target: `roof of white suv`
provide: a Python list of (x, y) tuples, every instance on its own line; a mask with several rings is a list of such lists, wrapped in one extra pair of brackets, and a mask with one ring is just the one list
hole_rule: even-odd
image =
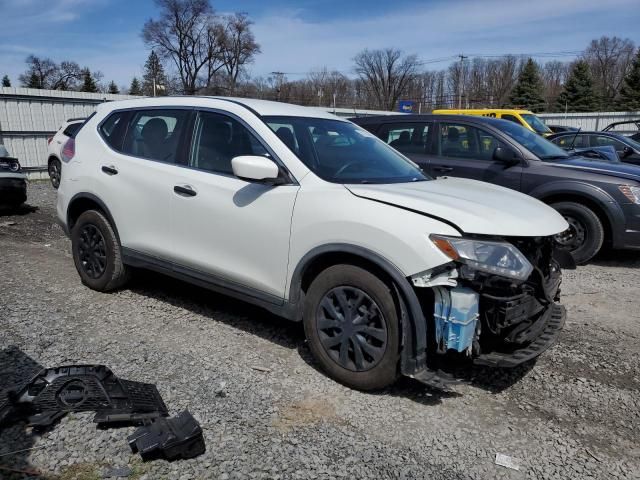
[(212, 107), (211, 103), (216, 100), (220, 101), (224, 101), (244, 106), (262, 116), (287, 116), (321, 118), (347, 121), (332, 114), (321, 108), (315, 107), (307, 107), (280, 102), (256, 99), (229, 97), (197, 96), (170, 96), (168, 97), (152, 97), (104, 103), (99, 106), (98, 109), (107, 108), (110, 110), (121, 108), (136, 108), (148, 106), (181, 106), (179, 105), (191, 106)]

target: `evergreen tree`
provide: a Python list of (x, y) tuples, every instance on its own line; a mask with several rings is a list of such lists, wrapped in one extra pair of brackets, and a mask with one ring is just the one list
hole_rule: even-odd
[(138, 96), (142, 95), (142, 92), (139, 80), (135, 77), (132, 80), (129, 90), (129, 95), (138, 95)]
[[(143, 93), (148, 96), (157, 96), (166, 95), (166, 89), (167, 81), (163, 66), (158, 55), (152, 50), (145, 64), (143, 77), (142, 88)], [(154, 90), (154, 80), (155, 82), (155, 93)]]
[(540, 76), (539, 68), (533, 59), (529, 58), (518, 78), (517, 82), (512, 91), (511, 90), (510, 101), (513, 105), (534, 111), (539, 111), (544, 109), (544, 99), (543, 95), (544, 89), (543, 83)]
[(639, 48), (630, 70), (624, 79), (624, 82), (621, 88), (617, 104), (619, 109), (625, 111), (635, 111), (640, 110), (640, 48)]
[(111, 81), (108, 87), (108, 93), (111, 94), (119, 94), (120, 92), (117, 86), (114, 81)]
[(83, 79), (83, 83), (80, 91), (85, 92), (94, 92), (92, 93), (98, 92), (98, 88), (94, 79), (91, 74), (90, 70), (87, 68), (85, 68), (82, 73)]
[(565, 83), (564, 88), (557, 100), (557, 106), (560, 111), (569, 110), (567, 111), (584, 112), (595, 111), (598, 107), (598, 100), (595, 92), (593, 79), (588, 64), (581, 60), (575, 64), (568, 78)]
[(9, 75), (4, 75), (2, 79), (2, 87), (11, 87), (11, 82), (8, 76)]
[(26, 88), (43, 89), (40, 77), (34, 72), (29, 76), (29, 80), (25, 85)]

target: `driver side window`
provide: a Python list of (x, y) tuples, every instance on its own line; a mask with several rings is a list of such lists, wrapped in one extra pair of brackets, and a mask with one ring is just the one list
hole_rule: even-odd
[(256, 137), (243, 125), (232, 117), (210, 112), (199, 112), (194, 129), (194, 136), (189, 157), (189, 166), (197, 169), (216, 173), (233, 174), (231, 160), (235, 157), (245, 155), (268, 156), (268, 152)]

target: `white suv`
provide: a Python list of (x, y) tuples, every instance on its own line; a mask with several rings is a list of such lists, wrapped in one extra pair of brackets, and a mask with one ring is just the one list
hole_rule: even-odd
[(552, 236), (568, 228), (564, 218), (543, 203), (511, 190), (477, 181), (454, 178), (429, 179), (415, 164), (360, 127), (317, 109), (258, 100), (208, 97), (168, 97), (104, 103), (64, 148), (69, 156), (58, 194), (58, 216), (71, 238), (74, 261), (83, 283), (97, 291), (109, 291), (125, 285), (131, 266), (149, 268), (251, 302), (294, 321), (303, 321), (311, 351), (324, 370), (337, 380), (355, 388), (376, 389), (391, 384), (400, 373), (438, 387), (451, 378), (442, 372), (457, 358), (478, 364), (510, 367), (534, 358), (553, 343), (564, 323), (564, 309), (557, 303), (561, 271), (554, 257)]
[(80, 128), (84, 122), (86, 118), (74, 118), (66, 121), (52, 137), (48, 138), (48, 149), (47, 154), (48, 158), (47, 162), (48, 172), (52, 185), (56, 189), (59, 187), (62, 169), (63, 149), (68, 139), (74, 136)]

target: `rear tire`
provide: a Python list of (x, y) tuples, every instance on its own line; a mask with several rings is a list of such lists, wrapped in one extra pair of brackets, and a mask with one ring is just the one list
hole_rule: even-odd
[(116, 234), (110, 223), (101, 212), (94, 210), (88, 210), (81, 214), (72, 229), (71, 235), (73, 259), (83, 284), (94, 290), (105, 292), (112, 291), (124, 285), (130, 276), (129, 269), (122, 261), (121, 248)]
[(562, 249), (569, 251), (577, 264), (583, 264), (587, 262), (599, 252), (604, 242), (604, 229), (602, 223), (597, 215), (589, 208), (581, 204), (573, 202), (559, 202), (549, 205), (561, 214), (570, 225), (567, 231), (555, 236), (557, 246)]
[(53, 158), (49, 163), (48, 168), (48, 172), (53, 188), (57, 190), (59, 187), (61, 179), (61, 162), (57, 159)]
[(376, 276), (362, 268), (350, 265), (336, 265), (326, 269), (316, 277), (307, 292), (304, 305), (303, 320), (306, 335), (312, 353), (322, 368), (330, 377), (347, 386), (362, 390), (381, 389), (395, 382), (398, 375), (399, 345), (399, 326), (397, 310), (390, 288)]

